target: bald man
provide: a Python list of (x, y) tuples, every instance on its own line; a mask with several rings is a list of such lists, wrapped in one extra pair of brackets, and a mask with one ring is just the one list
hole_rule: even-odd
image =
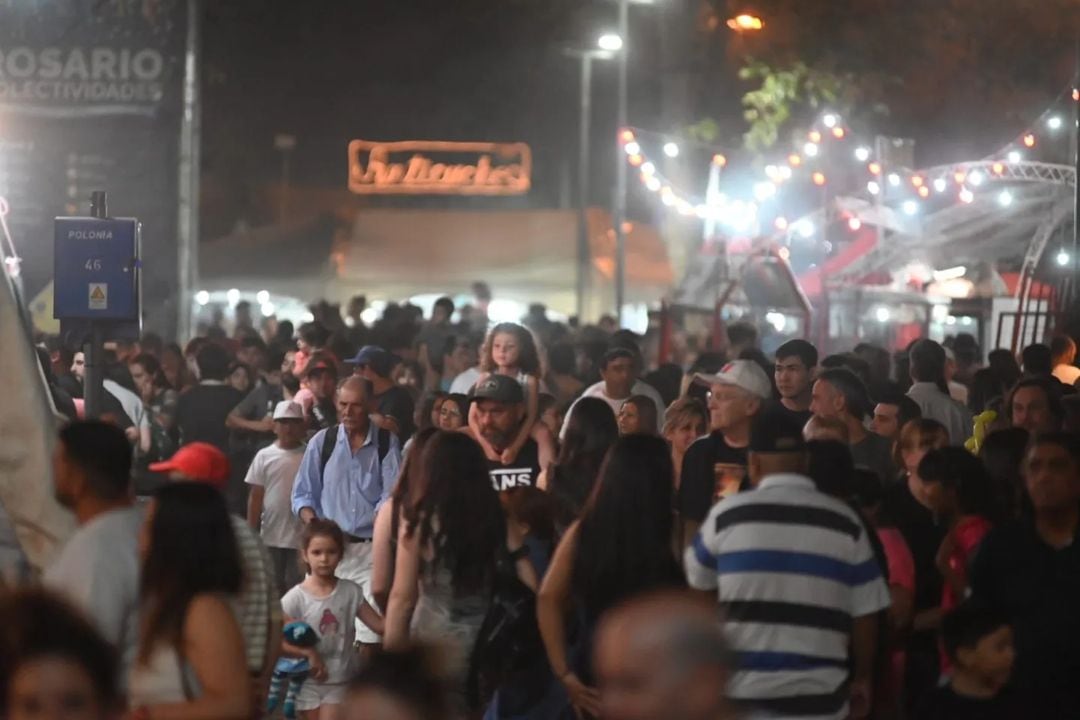
[(602, 620), (597, 636), (594, 659), (602, 708), (601, 716), (607, 720), (734, 720), (740, 716), (724, 697), (730, 671), (730, 653), (718, 622), (716, 605), (687, 592), (663, 592), (640, 597), (610, 611)]

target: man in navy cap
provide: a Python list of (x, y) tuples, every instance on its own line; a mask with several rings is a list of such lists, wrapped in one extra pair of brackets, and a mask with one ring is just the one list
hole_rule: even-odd
[(372, 403), (375, 411), (372, 415), (372, 420), (380, 427), (395, 433), (403, 446), (415, 431), (414, 418), (415, 403), (407, 390), (393, 381), (394, 370), (402, 362), (399, 357), (379, 346), (369, 345), (360, 349), (356, 356), (345, 362), (354, 366), (353, 374), (370, 381), (374, 393)]

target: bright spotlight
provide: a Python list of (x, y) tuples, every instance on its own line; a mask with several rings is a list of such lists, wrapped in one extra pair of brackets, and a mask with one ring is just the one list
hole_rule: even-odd
[(870, 155), (870, 149), (866, 147), (858, 147), (854, 152), (856, 159), (860, 162), (865, 162), (869, 159)]
[(261, 312), (264, 317), (269, 317), (273, 316), (276, 311), (275, 307), (271, 302), (260, 303)]
[(889, 321), (891, 317), (891, 311), (886, 307), (878, 307), (875, 312), (875, 317), (878, 322), (884, 323)]
[(910, 216), (916, 215), (918, 212), (918, 205), (916, 201), (912, 200), (907, 200), (902, 203), (902, 209), (904, 213)]
[(628, 155), (636, 155), (640, 154), (641, 149), (639, 144), (635, 141), (630, 141), (624, 145), (624, 152)]
[(819, 152), (819, 147), (816, 143), (808, 142), (804, 147), (804, 154), (808, 157), (816, 157)]
[(982, 173), (978, 171), (973, 171), (968, 177), (968, 182), (973, 186), (977, 187), (981, 185), (985, 179)]
[(1015, 150), (1008, 153), (1007, 158), (1010, 163), (1017, 163), (1022, 160), (1022, 156), (1021, 152)]
[(1065, 266), (1069, 264), (1071, 258), (1068, 252), (1064, 250), (1060, 250), (1056, 256), (1056, 261), (1059, 266)]
[(270, 299), (270, 293), (265, 290), (260, 290), (256, 295), (256, 299), (259, 304), (262, 305), (269, 303)]
[(888, 181), (891, 186), (895, 187), (899, 186), (900, 182), (900, 178), (898, 174), (893, 173), (888, 175)]
[(228, 290), (226, 296), (228, 301), (230, 305), (234, 305), (238, 304), (241, 295), (239, 289), (233, 288)]
[(607, 33), (600, 36), (597, 43), (600, 49), (610, 52), (616, 52), (622, 49), (623, 45), (623, 40), (618, 34), (612, 33)]
[(934, 188), (937, 192), (941, 193), (945, 192), (947, 188), (947, 180), (944, 178), (938, 178), (933, 181)]
[(666, 156), (670, 158), (676, 158), (679, 154), (679, 146), (674, 142), (666, 142), (663, 147), (663, 151)]
[(998, 201), (1001, 206), (1005, 207), (1009, 207), (1012, 203), (1014, 198), (1011, 192), (1007, 190), (1003, 190), (998, 196)]
[(809, 239), (814, 235), (815, 229), (813, 223), (808, 220), (802, 220), (797, 223), (795, 227), (796, 232), (804, 239)]
[(878, 195), (880, 192), (880, 185), (875, 181), (871, 181), (867, 183), (867, 189), (870, 194), (874, 195)]
[(195, 299), (198, 305), (203, 306), (209, 303), (210, 299), (210, 293), (204, 290), (200, 290), (195, 295)]
[(830, 113), (823, 116), (822, 121), (825, 126), (830, 129), (836, 127), (838, 120), (837, 115)]
[(1057, 130), (1061, 128), (1063, 124), (1062, 118), (1058, 116), (1051, 116), (1047, 121), (1047, 125), (1049, 129), (1053, 130)]

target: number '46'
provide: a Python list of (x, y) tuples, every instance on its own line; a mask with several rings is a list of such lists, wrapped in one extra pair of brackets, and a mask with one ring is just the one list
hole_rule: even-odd
[(85, 263), (85, 269), (89, 271), (100, 271), (102, 268), (102, 263), (101, 259), (87, 259)]

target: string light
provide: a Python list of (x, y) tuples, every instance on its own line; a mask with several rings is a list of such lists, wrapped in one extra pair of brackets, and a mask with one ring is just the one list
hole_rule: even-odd
[(1000, 162), (995, 162), (992, 167), (992, 172), (996, 175), (1001, 176), (1004, 172), (1004, 164)]
[(653, 175), (655, 172), (655, 165), (651, 162), (647, 161), (641, 165), (641, 171), (644, 175), (649, 176)]
[(774, 226), (777, 230), (782, 231), (786, 230), (788, 227), (788, 222), (786, 218), (782, 216), (776, 218), (774, 222)]
[(891, 186), (896, 187), (900, 185), (900, 179), (899, 175), (895, 173), (891, 173), (888, 177), (888, 181)]
[(1069, 264), (1070, 260), (1070, 256), (1068, 252), (1063, 249), (1058, 252), (1056, 256), (1056, 261), (1059, 266), (1065, 266)]
[(963, 184), (967, 177), (967, 173), (961, 170), (956, 172), (955, 171), (953, 178), (957, 184)]
[(663, 147), (663, 151), (666, 156), (670, 158), (676, 158), (679, 154), (680, 148), (676, 143), (672, 142), (666, 142)]
[(943, 178), (936, 178), (933, 183), (934, 187), (937, 192), (942, 193), (946, 191), (947, 187), (947, 181)]
[(1063, 124), (1061, 117), (1057, 116), (1053, 116), (1047, 120), (1047, 127), (1052, 130), (1057, 130), (1061, 128)]
[(638, 155), (642, 152), (640, 146), (635, 140), (631, 140), (624, 145), (624, 152), (629, 156)]
[(812, 130), (808, 135), (810, 142), (817, 144), (821, 142), (822, 136), (820, 132), (816, 130)]
[(918, 193), (920, 197), (925, 199), (929, 196), (930, 192), (929, 188), (924, 185), (918, 188)]
[(1013, 150), (1008, 153), (1007, 158), (1010, 163), (1019, 163), (1022, 159), (1022, 155), (1019, 151)]
[(635, 167), (641, 166), (645, 160), (641, 154), (634, 154), (629, 156), (628, 160), (631, 165)]
[(805, 219), (798, 222), (795, 227), (795, 230), (802, 238), (807, 239), (811, 238), (814, 234), (815, 230), (813, 223), (810, 221)]
[(846, 132), (843, 127), (837, 127), (833, 128), (832, 132), (833, 136), (837, 139), (842, 139), (846, 136)]
[(916, 201), (912, 200), (907, 200), (902, 203), (902, 209), (904, 213), (910, 216), (917, 214), (918, 210), (918, 205)]
[(817, 157), (819, 150), (819, 146), (813, 142), (805, 143), (803, 150), (804, 154), (808, 157)]
[(791, 178), (793, 173), (792, 168), (786, 165), (779, 168), (779, 175), (782, 180), (787, 180)]
[(1036, 143), (1036, 139), (1034, 134), (1029, 133), (1023, 136), (1023, 141), (1024, 145), (1029, 148), (1033, 148)]
[(821, 186), (825, 185), (826, 181), (826, 177), (823, 173), (819, 172), (815, 172), (812, 176), (812, 180), (815, 185)]
[(1004, 207), (1009, 207), (1013, 201), (1013, 197), (1012, 193), (1008, 190), (1003, 190), (998, 196), (998, 203)]
[(882, 172), (882, 168), (880, 164), (876, 162), (872, 162), (868, 165), (868, 169), (871, 174), (877, 176), (881, 175)]
[(802, 163), (802, 158), (797, 154), (790, 154), (788, 157), (788, 161), (789, 165), (793, 167), (799, 167)]
[(865, 162), (869, 159), (870, 155), (870, 150), (865, 147), (858, 147), (854, 152), (855, 157), (857, 161), (861, 162)]
[(829, 114), (824, 115), (822, 119), (823, 124), (828, 128), (833, 128), (837, 126), (838, 120), (837, 116), (831, 113), (827, 113)]
[(915, 175), (911, 177), (911, 182), (914, 187), (918, 188), (922, 187), (924, 183), (924, 179), (920, 175)]
[(633, 131), (628, 129), (623, 129), (620, 134), (620, 139), (623, 143), (627, 143), (631, 142), (635, 140), (635, 135)]
[(981, 185), (984, 181), (984, 177), (982, 173), (978, 171), (973, 171), (968, 177), (968, 181), (972, 186), (977, 187)]
[(712, 159), (712, 163), (716, 166), (721, 168), (726, 166), (727, 162), (727, 158), (722, 154), (715, 154)]
[(847, 223), (849, 229), (854, 232), (860, 230), (862, 226), (862, 223), (860, 219), (856, 217), (851, 217)]
[(970, 189), (964, 187), (961, 191), (959, 195), (960, 200), (964, 203), (968, 204), (972, 203), (974, 199), (974, 195)]
[(661, 181), (653, 175), (646, 180), (646, 186), (650, 191), (655, 192), (659, 191), (661, 188)]
[(867, 189), (870, 194), (877, 196), (880, 192), (880, 185), (875, 181), (871, 181), (867, 183)]

